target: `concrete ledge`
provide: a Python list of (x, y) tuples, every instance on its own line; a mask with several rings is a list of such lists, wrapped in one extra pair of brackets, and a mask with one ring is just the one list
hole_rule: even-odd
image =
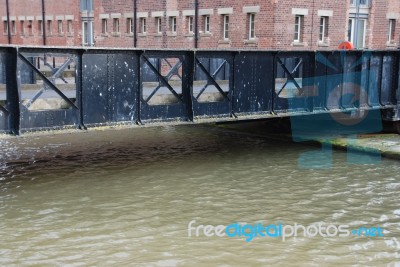
[(167, 17), (179, 17), (179, 11), (167, 11), (166, 14)]
[(121, 13), (111, 13), (110, 17), (113, 18), (121, 18)]
[(163, 12), (165, 11), (153, 11), (155, 12), (151, 12), (151, 17), (163, 17), (165, 13)]
[(102, 19), (109, 19), (110, 17), (110, 15), (108, 14), (99, 14), (99, 18)]
[(298, 8), (292, 8), (292, 15), (301, 15), (305, 16), (308, 15), (308, 9)]
[(18, 16), (18, 20), (21, 21), (25, 21), (25, 16)]
[(150, 15), (149, 14), (148, 12), (137, 12), (137, 18), (146, 18)]
[(65, 19), (68, 20), (74, 20), (74, 15), (65, 15)]
[(183, 16), (194, 16), (195, 14), (195, 10), (183, 10), (182, 13)]
[(243, 13), (256, 13), (260, 12), (260, 6), (244, 6), (243, 9)]
[(233, 8), (231, 7), (227, 7), (229, 8), (219, 8), (218, 10), (218, 14), (221, 15), (233, 14)]
[(386, 19), (394, 19), (396, 20), (400, 18), (400, 13), (387, 13), (386, 15)]
[(319, 17), (329, 17), (333, 16), (333, 11), (331, 10), (318, 10), (318, 12), (317, 12)]
[(64, 20), (64, 15), (57, 15), (56, 18), (56, 20)]
[(201, 16), (206, 15), (213, 15), (214, 11), (213, 9), (200, 9), (199, 11), (199, 15)]

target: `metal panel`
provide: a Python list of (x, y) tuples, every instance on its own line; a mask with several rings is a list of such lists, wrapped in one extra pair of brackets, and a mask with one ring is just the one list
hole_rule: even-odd
[[(182, 51), (144, 51), (140, 57), (140, 76), (139, 88), (140, 111), (140, 122), (145, 123), (176, 120), (177, 121), (187, 121), (192, 120), (192, 110), (190, 98), (190, 92), (193, 80), (193, 53)], [(142, 74), (150, 69), (158, 79), (152, 83), (142, 78)]]
[(192, 93), (193, 109), (194, 119), (200, 119), (205, 118), (209, 119), (213, 118), (218, 119), (232, 116), (232, 110), (233, 80), (234, 75), (233, 70), (234, 54), (230, 52), (210, 51), (201, 51), (195, 53), (195, 72), (197, 75), (197, 79), (194, 83)]
[(83, 115), (85, 126), (123, 122), (130, 122), (134, 123), (138, 120), (137, 111), (138, 108), (136, 92), (138, 91), (138, 77), (137, 56), (135, 52), (120, 52), (94, 51), (83, 55), (83, 94), (82, 98), (84, 114)]
[(275, 55), (274, 65), (275, 81), (275, 85), (273, 97), (273, 111), (276, 113), (295, 113), (310, 112), (312, 107), (309, 95), (314, 83), (313, 76), (314, 78), (315, 55), (311, 52), (286, 52), (284, 53), (280, 52)]
[(0, 50), (0, 132), (3, 133), (8, 131), (8, 111), (6, 108), (7, 102), (6, 81), (6, 51), (4, 50)]
[(233, 111), (238, 117), (253, 114), (260, 115), (264, 113), (270, 114), (272, 111), (272, 97), (274, 93), (275, 84), (273, 62), (274, 64), (274, 54), (269, 52), (242, 52), (235, 55), (234, 74), (234, 84)]
[[(76, 62), (78, 56), (77, 50), (49, 49), (42, 49), (25, 48), (18, 50), (18, 72), (21, 73), (21, 71), (27, 72), (28, 68), (36, 74), (40, 79), (33, 85), (30, 83), (34, 80), (28, 79), (24, 81), (20, 80), (19, 91), (21, 95), (20, 108), (21, 111), (20, 124), (21, 131), (44, 128), (45, 129), (61, 127), (78, 127), (79, 123), (79, 111), (76, 105), (76, 80), (72, 77), (69, 82), (64, 78), (63, 73), (71, 62)], [(48, 57), (60, 59), (57, 68), (49, 67), (51, 69), (46, 72), (39, 69), (33, 64), (35, 58), (41, 57)], [(65, 90), (61, 89), (61, 85), (56, 83), (59, 79), (61, 83), (70, 84), (72, 89), (71, 95), (68, 95)], [(52, 107), (54, 101), (59, 102), (62, 107), (56, 106)], [(47, 93), (49, 98), (44, 98)], [(35, 103), (38, 108), (33, 108)]]

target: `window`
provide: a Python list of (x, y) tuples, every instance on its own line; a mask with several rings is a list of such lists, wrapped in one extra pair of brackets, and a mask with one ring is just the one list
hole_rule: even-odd
[(3, 21), (3, 24), (4, 34), (8, 34), (8, 22), (7, 21)]
[(325, 43), (328, 35), (328, 17), (321, 17), (320, 20), (319, 38), (319, 40), (321, 43)]
[(171, 33), (176, 33), (177, 29), (177, 25), (176, 24), (177, 20), (176, 17), (170, 17), (170, 29)]
[(228, 40), (229, 38), (229, 17), (228, 15), (224, 15), (223, 18), (223, 39)]
[(84, 46), (92, 46), (94, 45), (93, 36), (93, 22), (91, 21), (83, 21), (83, 31), (82, 41)]
[(352, 42), (355, 47), (359, 49), (365, 47), (365, 37), (367, 20), (365, 19), (359, 19), (356, 27), (356, 20), (355, 18), (351, 18), (350, 20), (349, 18), (348, 31), (348, 41)]
[(15, 35), (16, 33), (16, 23), (13, 19), (11, 22), (11, 34)]
[(194, 31), (194, 26), (193, 22), (194, 20), (192, 16), (189, 16), (187, 21), (188, 21), (188, 31), (189, 33), (193, 33)]
[(81, 7), (81, 11), (93, 11), (93, 0), (82, 0), (80, 1)]
[(113, 32), (115, 33), (119, 33), (119, 19), (117, 18), (113, 18)]
[(102, 24), (102, 31), (101, 29), (102, 34), (107, 34), (108, 29), (107, 28), (107, 19), (103, 19), (101, 20)]
[(39, 20), (38, 23), (38, 30), (39, 34), (43, 35), (43, 25), (42, 20)]
[(34, 21), (30, 20), (29, 19), (27, 27), (28, 29), (28, 33), (29, 35), (33, 35), (33, 22)]
[(71, 34), (73, 30), (72, 29), (72, 20), (67, 20), (67, 33), (70, 34)]
[(359, 1), (361, 7), (362, 6), (369, 6), (370, 2), (369, 0), (350, 0), (350, 5), (355, 6), (357, 5), (357, 1)]
[(295, 18), (295, 27), (294, 38), (294, 42), (301, 42), (302, 40), (302, 32), (303, 16), (299, 15), (296, 15)]
[(250, 13), (248, 14), (249, 22), (249, 27), (248, 38), (249, 40), (254, 39), (255, 39), (255, 15), (254, 13)]
[(127, 26), (126, 33), (131, 34), (133, 33), (133, 27), (132, 18), (127, 18), (126, 23), (126, 28)]
[(53, 21), (49, 20), (47, 22), (47, 31), (49, 35), (52, 33), (52, 22)]
[(210, 31), (210, 16), (204, 16), (204, 31), (205, 33), (209, 33)]
[(387, 36), (387, 40), (388, 44), (392, 43), (394, 39), (395, 35), (395, 28), (396, 20), (394, 19), (389, 19), (389, 24)]
[(140, 18), (140, 29), (142, 34), (146, 34), (147, 30), (146, 18)]
[(162, 33), (162, 21), (161, 17), (156, 17), (156, 31), (159, 35), (160, 34)]
[(25, 24), (23, 20), (22, 20), (18, 23), (20, 23), (20, 35), (25, 35)]
[(62, 20), (58, 20), (57, 23), (58, 34), (62, 34), (63, 32), (63, 25)]

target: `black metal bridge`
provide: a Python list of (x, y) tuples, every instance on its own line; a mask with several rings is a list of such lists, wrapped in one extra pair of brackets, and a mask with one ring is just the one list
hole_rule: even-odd
[(81, 128), (118, 124), (152, 124), (160, 122), (179, 123), (198, 123), (214, 121), (230, 121), (313, 114), (344, 113), (349, 117), (358, 116), (356, 111), (371, 110), (383, 110), (384, 119), (397, 121), (400, 104), (399, 75), (400, 51), (303, 51), (297, 52), (265, 51), (179, 50), (143, 50), (97, 49), (0, 46), (0, 132), (18, 134), (25, 131), (76, 127)]

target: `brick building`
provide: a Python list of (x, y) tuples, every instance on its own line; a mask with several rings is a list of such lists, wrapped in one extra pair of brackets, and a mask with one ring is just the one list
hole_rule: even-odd
[(0, 26), (0, 44), (46, 45), (65, 46), (128, 47), (153, 48), (192, 48), (196, 47), (215, 49), (263, 49), (300, 50), (335, 49), (342, 41), (349, 40), (359, 48), (374, 49), (398, 48), (400, 39), (400, 2), (396, 0), (341, 0), (337, 1), (325, 0), (244, 0), (240, 1), (224, 0), (215, 1), (209, 0), (164, 0), (160, 1), (142, 0), (125, 1), (121, 0), (69, 0), (68, 4), (53, 0), (4, 0), (0, 13), (2, 22)]

